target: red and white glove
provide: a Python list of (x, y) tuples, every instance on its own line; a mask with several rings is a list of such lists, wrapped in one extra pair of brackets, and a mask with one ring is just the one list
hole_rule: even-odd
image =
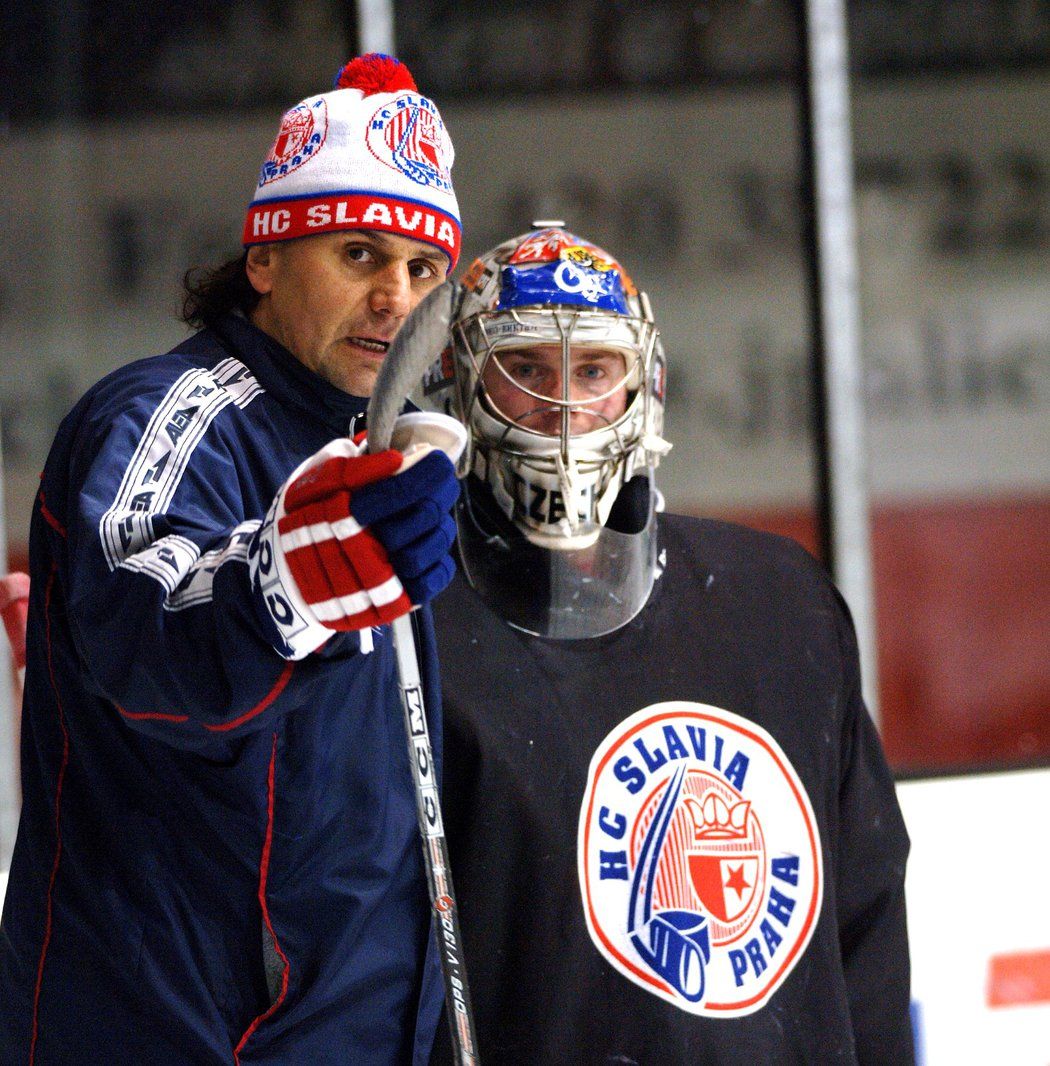
[[(456, 531), (449, 511), (459, 491), (449, 456), (418, 438), (403, 444), (405, 453), (393, 449), (370, 455), (364, 445), (344, 438), (331, 442), (299, 467), (278, 493), (263, 524), (251, 562), (254, 577), (270, 616), (286, 643), (285, 657), (298, 659), (317, 649), (337, 630), (355, 630), (388, 623), (442, 590), (455, 570), (449, 551)], [(417, 414), (411, 417), (428, 425), (437, 416)]]

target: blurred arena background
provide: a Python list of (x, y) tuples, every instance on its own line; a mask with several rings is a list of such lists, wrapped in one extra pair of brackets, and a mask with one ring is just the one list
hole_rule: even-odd
[[(924, 878), (912, 915), (917, 987), (940, 990), (916, 1001), (927, 1062), (984, 1062), (982, 1039), (1002, 1063), (1050, 1062), (1050, 926), (1027, 889), (1050, 878), (1046, 832), (1030, 835), (1050, 806), (1050, 154), (1050, 6), (1043, 0), (850, 0), (846, 7), (855, 222), (878, 716), (918, 849), (909, 880)], [(804, 5), (787, 0), (562, 0), (558, 3), (419, 0), (389, 5), (396, 51), (439, 105), (456, 144), (455, 178), (464, 218), (464, 261), (537, 218), (558, 218), (615, 252), (652, 298), (669, 357), (669, 456), (662, 471), (669, 509), (738, 520), (795, 537), (819, 555), (821, 536), (807, 216)], [(50, 0), (5, 13), (5, 74), (0, 133), (7, 185), (0, 211), (0, 413), (8, 570), (23, 570), (31, 500), (56, 425), (85, 387), (121, 362), (166, 350), (185, 334), (176, 317), (181, 273), (236, 252), (244, 209), (281, 109), (324, 87), (367, 32), (355, 5), (328, 0), (179, 0), (156, 6), (107, 0)], [(960, 1028), (950, 1044), (943, 986), (947, 971), (981, 986), (972, 1014), (987, 1016), (982, 1037)], [(969, 935), (958, 922), (999, 928), (966, 966), (949, 965)], [(954, 990), (948, 1007), (970, 1009), (969, 991)], [(0, 832), (0, 872), (13, 843)]]

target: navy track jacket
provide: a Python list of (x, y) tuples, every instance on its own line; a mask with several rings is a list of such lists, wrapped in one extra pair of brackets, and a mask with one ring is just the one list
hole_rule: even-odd
[[(277, 490), (297, 465), (333, 438), (360, 428), (365, 403), (330, 386), (242, 318), (230, 317), (166, 354), (121, 368), (94, 386), (62, 423), (46, 466), (30, 529), (31, 597), (22, 735), (23, 808), (0, 930), (0, 1065), (17, 1064), (354, 1064), (362, 1066), (426, 1062), (441, 1006), (440, 968), (432, 937), (414, 798), (389, 629), (335, 635), (319, 651), (294, 661), (250, 574), (260, 524)], [(440, 757), (439, 695), (430, 615), (416, 615), (435, 756)]]

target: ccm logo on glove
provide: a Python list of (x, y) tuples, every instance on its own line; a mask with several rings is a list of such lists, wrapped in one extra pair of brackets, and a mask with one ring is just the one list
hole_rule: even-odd
[(298, 469), (279, 492), (260, 532), (259, 549), (252, 561), (267, 609), (297, 660), (320, 646), (336, 630), (353, 630), (388, 623), (416, 606), (427, 602), (448, 584), (456, 568), (450, 554), (456, 526), (450, 512), (460, 490), (451, 461), (442, 451), (423, 445), (406, 456), (394, 449), (368, 455), (360, 445), (344, 438), (330, 443)]

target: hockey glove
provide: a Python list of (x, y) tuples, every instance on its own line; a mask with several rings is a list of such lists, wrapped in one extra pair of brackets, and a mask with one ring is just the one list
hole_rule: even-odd
[(375, 454), (364, 453), (363, 445), (344, 439), (333, 441), (300, 467), (279, 492), (261, 531), (258, 577), (269, 612), (297, 659), (317, 648), (335, 630), (354, 630), (387, 623), (439, 593), (450, 581), (455, 569), (449, 550), (455, 537), (455, 524), (449, 512), (460, 491), (450, 459), (440, 450), (422, 448), (407, 457), (393, 449)]

